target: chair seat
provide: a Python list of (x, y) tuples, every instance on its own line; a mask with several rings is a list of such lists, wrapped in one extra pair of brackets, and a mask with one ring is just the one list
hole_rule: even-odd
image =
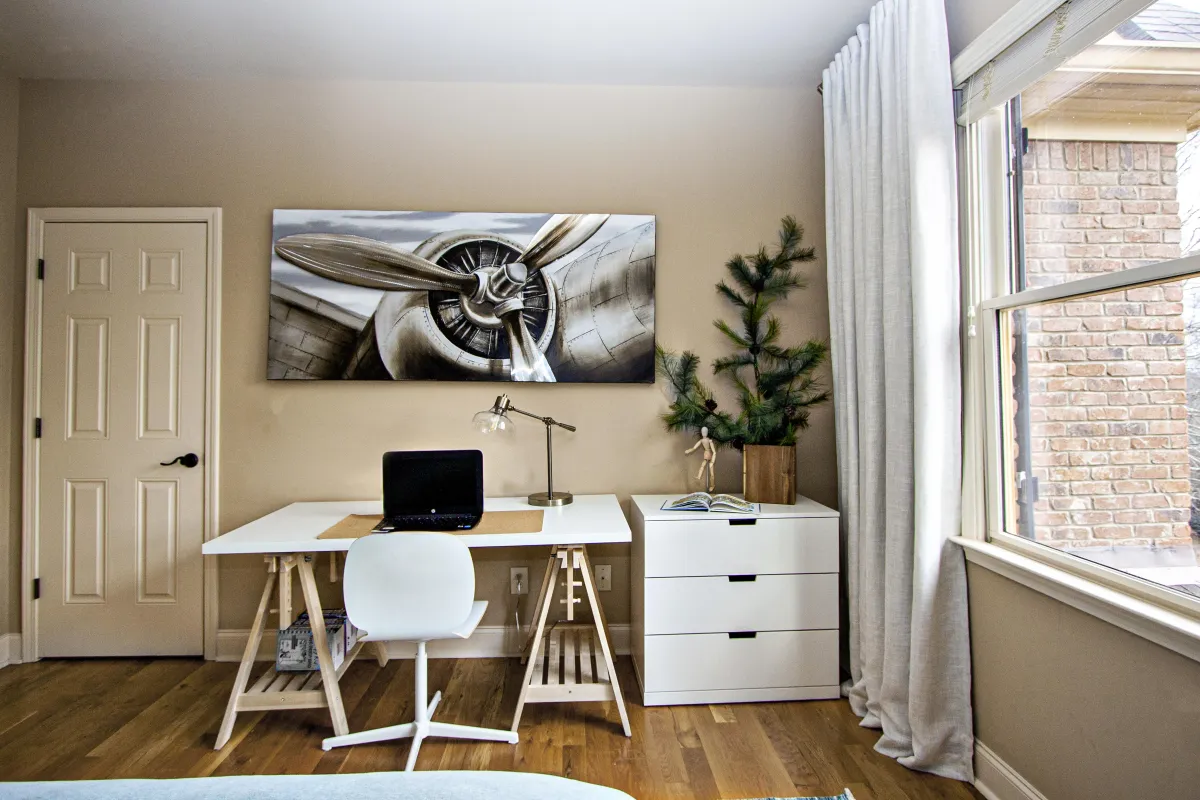
[(454, 631), (454, 635), (463, 639), (469, 638), (479, 624), (488, 606), (488, 601), (477, 601), (473, 602), (470, 614), (465, 622)]
[(365, 635), (360, 637), (360, 641), (431, 641), (458, 638), (464, 639), (469, 638), (479, 624), (488, 606), (488, 601), (473, 601), (468, 617), (452, 631), (438, 631), (420, 632), (406, 631), (401, 635), (384, 630), (369, 632)]

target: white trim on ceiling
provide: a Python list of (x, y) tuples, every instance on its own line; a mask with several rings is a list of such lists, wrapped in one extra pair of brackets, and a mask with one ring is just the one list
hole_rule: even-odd
[(1020, 0), (994, 23), (960, 51), (951, 64), (953, 86), (958, 86), (1023, 35), (1062, 4), (1066, 0)]

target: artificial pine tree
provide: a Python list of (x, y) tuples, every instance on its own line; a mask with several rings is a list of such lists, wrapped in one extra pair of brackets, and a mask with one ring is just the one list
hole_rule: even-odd
[(727, 376), (736, 390), (740, 411), (736, 416), (720, 408), (712, 393), (698, 377), (700, 358), (690, 351), (678, 355), (661, 348), (657, 350), (657, 369), (670, 383), (674, 399), (662, 418), (669, 431), (695, 431), (708, 426), (711, 439), (740, 450), (746, 445), (795, 445), (797, 432), (808, 426), (810, 409), (830, 398), (814, 374), (828, 357), (828, 344), (814, 339), (793, 347), (783, 347), (778, 342), (784, 326), (771, 312), (771, 305), (786, 298), (792, 290), (804, 288), (806, 282), (792, 271), (796, 264), (815, 260), (814, 248), (801, 246), (804, 230), (789, 215), (782, 220), (778, 246), (770, 252), (763, 246), (754, 254), (734, 256), (725, 264), (734, 285), (721, 280), (716, 290), (740, 311), (741, 331), (719, 319), (713, 323), (739, 350), (713, 362), (713, 374)]

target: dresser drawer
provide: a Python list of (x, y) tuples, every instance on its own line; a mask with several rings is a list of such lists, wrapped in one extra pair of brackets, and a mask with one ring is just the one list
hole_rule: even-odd
[(838, 571), (838, 522), (836, 518), (752, 518), (753, 524), (735, 524), (746, 520), (722, 517), (712, 519), (645, 522), (645, 577), (708, 576), (726, 576), (732, 574), (832, 573)]
[(732, 638), (727, 634), (702, 634), (645, 636), (643, 684), (645, 692), (700, 691), (836, 685), (839, 677), (838, 630), (815, 631), (759, 632), (752, 638)]
[(784, 631), (814, 629), (836, 629), (839, 624), (838, 574), (805, 574), (777, 575), (765, 574), (711, 577), (648, 578), (645, 582), (644, 634), (726, 633), (730, 631)]

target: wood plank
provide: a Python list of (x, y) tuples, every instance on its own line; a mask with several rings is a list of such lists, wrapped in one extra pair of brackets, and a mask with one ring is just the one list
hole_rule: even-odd
[(245, 693), (259, 693), (265, 690), (277, 674), (273, 667), (267, 667), (264, 671), (249, 687)]
[(87, 682), (85, 693), (74, 695), (74, 701), (61, 707), (51, 703), (40, 714), (9, 732), (10, 742), (5, 750), (12, 753), (11, 772), (0, 768), (0, 774), (14, 780), (28, 779), (39, 774), (64, 774), (79, 767), (79, 760), (117, 730), (135, 718), (145, 706), (147, 695), (160, 695), (198, 668), (195, 661), (128, 659), (112, 659), (100, 674), (111, 675), (109, 682)]
[[(872, 750), (879, 733), (862, 728), (844, 700), (722, 706), (715, 711), (706, 706), (644, 708), (633, 703), (627, 708), (633, 739), (622, 736), (615, 702), (528, 705), (519, 745), (430, 740), (422, 748), (419, 769), (501, 769), (558, 774), (614, 787), (641, 798), (696, 798), (831, 795), (848, 786), (859, 800), (981, 800), (969, 785), (909, 770)], [(404, 741), (322, 751), (319, 742), (331, 733), (328, 714), (323, 708), (279, 713), (252, 711), (239, 714), (225, 749), (212, 750), (237, 665), (186, 659), (51, 661), (5, 668), (0, 716), (10, 727), (0, 730), (0, 775), (20, 779), (97, 778), (378, 771), (403, 768), (409, 747)], [(434, 718), (487, 727), (503, 727), (516, 703), (524, 671), (516, 658), (467, 660), (435, 659), (430, 663), (430, 688), (442, 689), (444, 699)], [(381, 668), (371, 659), (348, 670), (339, 684), (351, 731), (404, 722), (412, 716), (413, 663), (405, 658)], [(628, 686), (633, 674), (626, 658), (617, 661), (617, 673)]]
[(589, 633), (585, 632), (578, 638), (580, 669), (579, 682), (583, 684), (589, 684), (595, 682), (595, 664), (593, 654), (593, 638)]
[(744, 792), (751, 797), (791, 797), (796, 795), (795, 787), (791, 782), (787, 772), (760, 726), (748, 724), (753, 715), (737, 715), (737, 724), (720, 724), (716, 722), (710, 710), (704, 707), (693, 707), (692, 717), (718, 787), (723, 794), (733, 797), (736, 792)]
[(578, 631), (574, 629), (564, 629), (562, 633), (563, 663), (563, 684), (572, 685), (578, 683), (577, 658), (576, 653), (577, 647), (576, 643)]

